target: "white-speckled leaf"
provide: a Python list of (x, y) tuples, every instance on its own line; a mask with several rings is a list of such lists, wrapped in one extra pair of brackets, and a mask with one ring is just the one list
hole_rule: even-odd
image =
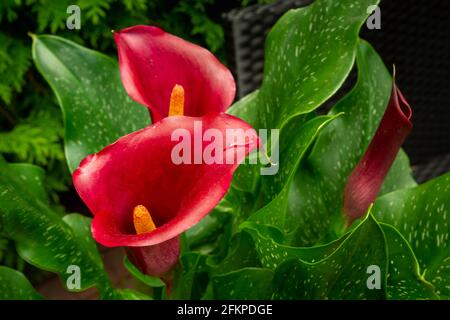
[(276, 268), (285, 261), (295, 259), (300, 259), (306, 262), (313, 263), (324, 259), (334, 252), (351, 233), (348, 233), (339, 239), (328, 244), (320, 246), (310, 247), (293, 247), (286, 244), (290, 242), (282, 232), (278, 229), (260, 224), (256, 224), (251, 222), (247, 222), (241, 225), (244, 231), (250, 234), (254, 241), (256, 250), (263, 267), (265, 268), (274, 269)]
[(35, 290), (29, 282), (27, 278), (21, 273), (8, 267), (0, 266), (0, 300), (38, 300), (42, 299), (41, 295)]
[(434, 286), (438, 295), (445, 298), (450, 298), (450, 243), (449, 239), (450, 227), (450, 172), (417, 187), (399, 190), (380, 197), (375, 203), (372, 211), (378, 220), (394, 226), (409, 243), (417, 258), (421, 269), (424, 273), (424, 277)]
[(65, 127), (65, 148), (69, 169), (73, 172), (78, 166), (81, 160), (88, 155), (99, 151), (119, 138), (124, 135), (144, 127), (151, 122), (146, 108), (132, 101), (125, 92), (120, 79), (118, 63), (109, 57), (59, 37), (43, 35), (44, 36), (33, 36), (33, 59), (39, 71), (49, 83), (57, 97), (63, 112)]
[(210, 262), (211, 270), (211, 274), (223, 274), (231, 272), (240, 269), (248, 267), (259, 267), (261, 266), (258, 255), (255, 249), (255, 245), (253, 240), (251, 236), (244, 232), (239, 232), (234, 236), (230, 242), (229, 249), (229, 254), (218, 265), (214, 265)]
[(387, 291), (388, 299), (396, 300), (431, 299), (437, 299), (433, 286), (426, 281), (421, 275), (417, 259), (408, 243), (396, 229), (389, 225), (380, 223), (384, 233), (388, 250), (389, 262), (387, 284)]
[[(275, 25), (266, 39), (264, 75), (263, 83), (260, 90), (256, 90), (233, 105), (227, 112), (249, 122), (255, 129), (280, 129), (298, 114), (305, 114), (316, 109), (339, 89), (353, 66), (359, 30), (363, 22), (368, 16), (367, 10), (368, 6), (377, 4), (379, 0), (316, 0), (312, 5), (294, 10), (289, 10)], [(259, 180), (258, 171), (258, 166), (244, 164), (239, 167), (233, 179), (233, 186), (241, 190), (254, 191)]]
[(272, 290), (271, 283), (273, 276), (273, 271), (268, 269), (256, 268), (245, 268), (239, 270), (218, 276), (214, 276), (211, 281), (212, 286), (213, 298), (223, 300), (265, 300), (270, 298)]
[(255, 91), (251, 93), (234, 103), (226, 112), (244, 120), (250, 124), (255, 128), (257, 127), (258, 111), (260, 107), (259, 94), (259, 90), (255, 90)]
[[(278, 299), (386, 299), (387, 255), (383, 232), (378, 224), (369, 214), (364, 221), (344, 240), (337, 250), (326, 258), (314, 263), (310, 263), (299, 259), (289, 260), (280, 265), (275, 271), (274, 284), (275, 291), (273, 297)], [(367, 280), (371, 274), (367, 273), (367, 268), (373, 265), (380, 267), (381, 289), (368, 289)]]
[[(434, 299), (437, 297), (433, 291), (433, 287), (421, 277), (418, 264), (414, 254), (408, 244), (396, 230), (391, 226), (385, 224), (381, 224), (382, 229), (385, 236), (389, 260), (387, 283), (387, 295), (388, 299)], [(251, 234), (254, 240), (256, 249), (264, 268), (275, 269), (285, 261), (297, 259), (307, 263), (313, 263), (325, 259), (336, 252), (343, 243), (351, 234), (350, 232), (342, 237), (326, 245), (310, 247), (294, 247), (282, 244), (284, 242), (290, 243), (285, 236), (277, 229), (267, 226), (250, 223), (245, 223), (241, 226), (245, 231)], [(359, 245), (358, 242), (353, 242), (355, 246)], [(348, 245), (352, 245), (349, 241)]]
[[(258, 114), (257, 113), (260, 105), (258, 99), (259, 90), (256, 90), (238, 101), (227, 110), (227, 113), (231, 114), (246, 121), (254, 127), (256, 127), (256, 122), (258, 118)], [(233, 187), (242, 191), (254, 192), (259, 181), (260, 175), (260, 166), (258, 165), (250, 164), (246, 161), (238, 167), (233, 176), (232, 185)]]
[[(341, 211), (344, 188), (348, 177), (365, 151), (371, 140), (383, 115), (391, 94), (392, 79), (381, 59), (370, 45), (364, 41), (360, 41), (357, 52), (358, 80), (353, 90), (333, 107), (329, 114), (345, 113), (341, 117), (335, 120), (320, 133), (311, 153), (298, 171), (292, 183), (289, 198), (288, 218), (291, 218), (290, 223), (299, 226), (292, 243), (297, 246), (308, 246), (314, 244), (331, 232), (331, 239), (341, 236), (343, 220)], [(382, 189), (381, 194), (401, 188), (415, 186), (407, 156), (401, 151), (389, 172)]]
[[(278, 21), (269, 34), (266, 41), (264, 76), (263, 83), (257, 98), (253, 97), (247, 99), (247, 103), (240, 103), (232, 108), (231, 113), (242, 117), (256, 128), (281, 128), (288, 120), (297, 115), (307, 113), (317, 108), (338, 90), (351, 70), (354, 60), (359, 30), (368, 15), (367, 8), (371, 5), (378, 4), (377, 0), (318, 0), (306, 7), (289, 11)], [(249, 110), (257, 107), (257, 119), (254, 110)], [(240, 108), (248, 110), (241, 112)]]
[(46, 204), (48, 201), (47, 192), (44, 185), (45, 173), (44, 169), (27, 163), (14, 163), (12, 164), (8, 164), (8, 167), (14, 172), (18, 172), (17, 178), (19, 178), (22, 182), (28, 186), (28, 190), (37, 198)]
[(262, 176), (261, 181), (261, 188), (265, 206), (250, 216), (249, 220), (279, 227), (281, 230), (292, 228), (292, 224), (290, 225), (286, 224), (286, 213), (288, 202), (289, 187), (301, 160), (319, 132), (339, 115), (335, 116), (320, 116), (313, 119), (301, 126), (293, 136), (287, 135), (285, 130), (281, 130), (280, 139), (278, 170), (277, 174), (273, 175)]
[[(64, 284), (71, 274), (67, 272), (69, 265), (76, 265), (80, 267), (81, 275), (81, 291), (95, 285), (101, 292), (104, 298), (111, 297), (112, 293), (108, 277), (105, 272), (95, 244), (90, 233), (90, 219), (77, 214), (67, 215), (63, 218), (58, 214), (51, 210), (44, 200), (36, 196), (36, 189), (42, 184), (35, 181), (42, 177), (40, 168), (31, 166), (8, 165), (4, 160), (0, 159), (0, 218), (2, 222), (3, 232), (6, 236), (14, 240), (19, 254), (26, 261), (39, 268), (59, 274)], [(27, 180), (23, 179), (22, 169), (25, 169)], [(32, 170), (36, 173), (33, 178)]]

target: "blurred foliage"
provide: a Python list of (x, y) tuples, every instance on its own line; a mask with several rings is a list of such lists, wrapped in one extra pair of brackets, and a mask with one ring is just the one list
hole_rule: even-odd
[[(225, 62), (224, 31), (221, 22), (221, 14), (236, 7), (269, 2), (273, 0), (84, 0), (1, 0), (0, 5), (0, 152), (9, 162), (25, 162), (38, 165), (46, 169), (46, 186), (50, 196), (51, 206), (63, 215), (66, 209), (60, 204), (60, 194), (67, 191), (71, 184), (71, 178), (66, 164), (63, 143), (63, 126), (61, 112), (52, 92), (33, 66), (31, 56), (31, 39), (27, 33), (47, 33), (56, 34), (110, 55), (116, 55), (112, 31), (139, 24), (151, 24), (160, 26), (167, 31), (208, 48)], [(27, 271), (27, 264), (18, 257), (11, 242), (0, 234), (0, 264), (12, 267), (20, 271)], [(76, 3), (81, 8), (81, 30), (66, 29), (67, 7)], [(40, 278), (32, 275), (31, 280)], [(76, 200), (69, 197), (69, 202)], [(71, 202), (63, 204), (71, 206)]]

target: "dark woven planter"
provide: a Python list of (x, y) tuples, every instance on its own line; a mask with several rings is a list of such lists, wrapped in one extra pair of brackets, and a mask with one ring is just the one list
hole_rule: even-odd
[[(372, 30), (362, 27), (361, 37), (369, 41), (380, 54), (387, 66), (395, 64), (398, 72), (397, 82), (414, 110), (413, 121), (415, 129), (405, 144), (405, 148), (414, 166), (417, 179), (422, 182), (439, 175), (450, 170), (449, 156), (450, 150), (450, 72), (450, 3), (446, 1), (431, 1), (423, 2), (411, 0), (381, 2), (381, 30)], [(281, 0), (269, 5), (258, 5), (239, 10), (234, 10), (224, 16), (227, 26), (228, 57), (238, 85), (238, 96), (242, 97), (260, 86), (262, 79), (265, 37), (279, 17), (289, 9), (309, 5), (311, 0)], [(341, 90), (321, 108), (323, 112), (331, 106), (351, 88), (355, 79), (355, 72), (353, 72)]]

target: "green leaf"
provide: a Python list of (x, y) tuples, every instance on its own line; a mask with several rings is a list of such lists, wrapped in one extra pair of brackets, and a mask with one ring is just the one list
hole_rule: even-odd
[(116, 291), (116, 295), (118, 299), (129, 300), (152, 300), (152, 298), (145, 294), (135, 290), (129, 289), (122, 289)]
[(217, 241), (220, 241), (220, 236), (224, 231), (228, 224), (230, 219), (230, 214), (233, 210), (233, 204), (228, 201), (227, 197), (224, 197), (214, 209), (198, 223), (186, 231), (185, 234), (191, 250), (211, 252), (215, 250), (218, 245)]
[[(241, 103), (233, 108), (246, 108), (246, 104), (250, 103), (252, 110), (254, 101), (258, 102), (257, 117), (243, 117), (256, 128), (281, 128), (291, 119), (297, 115), (307, 113), (314, 110), (335, 93), (345, 80), (353, 65), (358, 39), (359, 29), (368, 15), (367, 8), (378, 3), (378, 0), (318, 0), (309, 6), (289, 11), (278, 21), (269, 34), (266, 41), (266, 47), (265, 70), (263, 83), (257, 98), (252, 97), (245, 103)], [(233, 114), (246, 115), (246, 112), (231, 110)], [(254, 109), (248, 115), (254, 115)]]
[(219, 264), (215, 266), (213, 265), (211, 270), (211, 274), (224, 274), (230, 272), (234, 270), (240, 269), (248, 267), (259, 267), (261, 266), (255, 247), (253, 239), (246, 233), (241, 232), (236, 234), (233, 238), (231, 242), (228, 256)]
[(374, 204), (373, 211), (378, 220), (394, 226), (409, 243), (417, 258), (424, 277), (434, 286), (438, 295), (443, 298), (450, 298), (450, 243), (449, 239), (450, 227), (449, 219), (450, 215), (450, 172), (417, 187), (399, 190), (380, 197)]
[(339, 239), (323, 246), (305, 247), (293, 247), (282, 243), (288, 242), (290, 241), (285, 239), (286, 237), (281, 231), (273, 227), (260, 224), (256, 224), (251, 222), (247, 222), (241, 225), (242, 229), (251, 235), (255, 243), (255, 248), (258, 254), (260, 260), (264, 268), (275, 269), (285, 261), (293, 259), (300, 259), (305, 262), (312, 263), (325, 259), (341, 246), (344, 240), (346, 240), (350, 233), (348, 233)]
[(180, 262), (174, 272), (173, 287), (170, 296), (171, 299), (199, 299), (203, 294), (207, 284), (207, 279), (206, 256), (196, 252), (188, 252), (180, 256)]
[[(234, 103), (226, 112), (239, 118), (243, 119), (252, 124), (258, 119), (258, 110), (260, 107), (258, 99), (259, 95), (259, 90), (257, 90)], [(238, 190), (245, 191), (254, 192), (258, 183), (260, 177), (259, 174), (259, 166), (250, 164), (247, 160), (241, 164), (233, 175), (232, 186)]]
[[(385, 224), (381, 224), (382, 229), (385, 236), (389, 259), (389, 263), (387, 281), (387, 297), (390, 299), (434, 299), (437, 297), (433, 291), (433, 287), (420, 275), (418, 263), (409, 245), (401, 235), (391, 226)], [(326, 259), (331, 255), (339, 251), (342, 245), (352, 233), (349, 232), (339, 239), (325, 245), (310, 247), (294, 247), (283, 244), (285, 236), (278, 230), (272, 227), (247, 222), (242, 225), (243, 230), (251, 234), (255, 242), (256, 250), (262, 263), (263, 267), (274, 270), (285, 261), (296, 259), (306, 263), (313, 263)], [(347, 240), (354, 241), (354, 238)]]
[[(289, 260), (280, 265), (275, 271), (275, 276), (273, 281), (275, 290), (274, 298), (281, 299), (384, 299), (386, 295), (387, 255), (383, 231), (373, 217), (369, 214), (361, 224), (357, 226), (335, 251), (324, 259), (317, 262), (311, 263), (299, 259)], [(368, 289), (367, 282), (370, 275), (367, 268), (374, 265), (380, 268), (380, 289)]]
[(34, 165), (23, 163), (16, 163), (12, 164), (7, 164), (8, 168), (13, 172), (18, 173), (17, 177), (22, 183), (27, 185), (30, 193), (35, 197), (45, 203), (49, 202), (48, 201), (47, 195), (44, 184), (45, 175), (45, 171), (41, 168)]
[(247, 95), (236, 102), (227, 110), (227, 114), (228, 113), (244, 120), (256, 127), (254, 124), (258, 117), (258, 110), (260, 107), (259, 94), (259, 90), (255, 90), (255, 91)]
[(165, 283), (159, 278), (151, 276), (144, 274), (135, 266), (129, 261), (129, 260), (125, 255), (124, 260), (124, 264), (127, 270), (137, 279), (143, 283), (151, 287), (165, 287)]
[(4, 266), (0, 266), (0, 300), (38, 300), (42, 299), (41, 295), (37, 292), (35, 290), (23, 274), (17, 271)]
[(38, 69), (50, 85), (57, 97), (63, 112), (65, 127), (65, 150), (69, 168), (72, 172), (76, 169), (83, 158), (90, 154), (96, 153), (122, 136), (144, 127), (150, 123), (147, 110), (130, 99), (124, 91), (121, 81), (117, 62), (109, 57), (59, 37), (43, 35), (44, 36), (33, 36), (33, 59)]
[(213, 277), (211, 281), (213, 296), (214, 299), (225, 300), (231, 299), (236, 300), (265, 300), (270, 298), (271, 292), (271, 281), (273, 277), (273, 271), (268, 269), (256, 268), (245, 268), (233, 272)]
[(293, 136), (286, 140), (287, 130), (281, 130), (280, 139), (278, 171), (275, 175), (262, 176), (261, 186), (264, 197), (265, 206), (253, 214), (249, 219), (251, 221), (264, 223), (279, 227), (281, 229), (288, 229), (297, 224), (297, 221), (292, 225), (290, 217), (285, 216), (288, 204), (289, 187), (301, 160), (319, 132), (331, 121), (339, 116), (319, 116), (309, 121), (301, 127)]
[[(257, 128), (283, 128), (292, 119), (301, 114), (306, 114), (314, 110), (335, 93), (342, 84), (352, 68), (357, 48), (359, 28), (368, 15), (367, 8), (371, 5), (378, 4), (376, 0), (359, 1), (355, 0), (334, 1), (330, 0), (318, 0), (306, 7), (290, 11), (279, 20), (270, 33), (266, 42), (266, 53), (264, 81), (262, 87), (236, 103), (230, 108), (228, 112), (245, 120)], [(258, 166), (241, 165), (237, 171), (233, 180), (233, 186), (238, 189), (253, 192), (258, 182)], [(311, 234), (304, 237), (315, 239), (323, 234), (322, 229), (327, 229), (329, 225), (328, 217), (323, 217), (321, 226), (314, 226), (312, 230), (306, 230)], [(295, 188), (294, 193), (289, 201), (295, 203), (298, 197)]]
[[(383, 115), (391, 94), (392, 79), (381, 59), (367, 42), (361, 40), (357, 52), (358, 80), (352, 91), (347, 95), (330, 111), (330, 115), (345, 113), (341, 117), (335, 120), (320, 133), (310, 155), (302, 164), (295, 177), (290, 189), (288, 214), (299, 227), (293, 239), (293, 244), (297, 246), (308, 246), (314, 244), (331, 232), (331, 239), (338, 237), (342, 234), (343, 221), (341, 215), (342, 201), (346, 180), (367, 148), (374, 134)], [(381, 193), (389, 192), (399, 188), (410, 187), (416, 185), (412, 177), (408, 159), (402, 150), (397, 157), (384, 183)]]
[(385, 236), (388, 249), (389, 261), (387, 284), (387, 291), (388, 299), (398, 300), (403, 299), (436, 299), (433, 286), (426, 281), (420, 274), (418, 262), (413, 252), (408, 243), (396, 229), (389, 225), (381, 223), (382, 228)]
[[(79, 266), (81, 273), (81, 285), (80, 290), (84, 290), (95, 285), (101, 292), (103, 297), (107, 298), (112, 296), (112, 290), (96, 246), (91, 236), (90, 229), (90, 219), (77, 214), (66, 215), (63, 219), (58, 214), (51, 210), (45, 200), (36, 196), (42, 182), (36, 182), (42, 178), (42, 172), (40, 168), (29, 165), (9, 165), (0, 158), (0, 219), (2, 223), (2, 232), (8, 237), (15, 241), (17, 250), (20, 256), (29, 263), (39, 268), (59, 274), (64, 285), (72, 274), (68, 272), (68, 267), (72, 265)], [(33, 168), (35, 172), (33, 177)]]

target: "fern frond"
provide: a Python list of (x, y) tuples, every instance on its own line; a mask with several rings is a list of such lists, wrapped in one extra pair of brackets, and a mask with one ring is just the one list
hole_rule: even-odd
[(23, 41), (10, 37), (5, 34), (0, 32), (0, 97), (6, 104), (10, 104), (13, 90), (20, 92), (25, 82), (25, 75), (31, 64), (31, 52), (29, 47), (25, 45)]
[(22, 1), (20, 0), (4, 0), (0, 1), (0, 23), (3, 21), (5, 17), (8, 22), (12, 22), (17, 19), (17, 12), (16, 12), (20, 7), (22, 5)]
[(62, 145), (63, 131), (62, 123), (56, 119), (50, 108), (46, 110), (34, 110), (28, 118), (16, 126), (10, 132), (0, 132), (0, 153), (11, 155), (15, 157), (17, 161), (33, 163), (40, 165), (47, 165), (54, 160), (64, 161), (64, 153)]

